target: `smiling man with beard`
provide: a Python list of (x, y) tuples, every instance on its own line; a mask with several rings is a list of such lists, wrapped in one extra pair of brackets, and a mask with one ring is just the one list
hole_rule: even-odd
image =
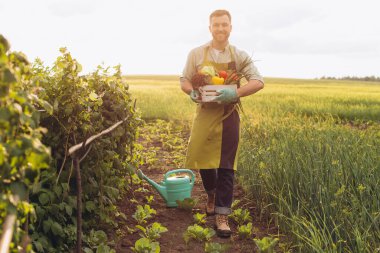
[[(263, 79), (247, 53), (229, 44), (228, 40), (232, 29), (230, 12), (223, 10), (217, 10), (210, 14), (210, 22), (209, 29), (213, 40), (190, 51), (180, 81), (182, 90), (191, 97), (192, 101), (198, 103), (187, 151), (185, 167), (191, 169), (199, 169), (203, 184), (208, 196), (206, 207), (206, 214), (211, 215), (216, 214), (215, 224), (217, 235), (221, 237), (229, 237), (232, 233), (228, 223), (228, 216), (231, 212), (231, 207), (233, 195), (234, 174), (237, 168), (237, 160), (240, 135), (240, 119), (237, 105), (241, 97), (247, 96), (255, 93), (264, 87)], [(224, 89), (218, 90), (218, 96), (210, 103), (202, 103), (200, 95), (198, 90), (194, 90), (191, 81), (193, 76), (206, 66), (213, 67), (217, 72), (224, 71), (229, 73), (236, 71), (243, 74), (248, 83), (243, 86), (238, 85), (237, 90), (231, 89)]]

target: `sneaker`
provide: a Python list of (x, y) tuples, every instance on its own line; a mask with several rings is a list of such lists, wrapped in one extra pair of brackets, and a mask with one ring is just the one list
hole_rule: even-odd
[(206, 205), (206, 213), (209, 217), (210, 216), (215, 214), (215, 193), (210, 193), (212, 194), (208, 194), (208, 197)]
[(228, 221), (228, 217), (227, 215), (217, 214), (216, 217), (215, 228), (216, 226), (216, 232), (217, 236), (224, 238), (227, 238), (231, 236), (232, 232), (229, 226)]

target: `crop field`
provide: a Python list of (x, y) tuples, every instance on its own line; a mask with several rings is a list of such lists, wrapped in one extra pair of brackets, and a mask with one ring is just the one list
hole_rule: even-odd
[[(66, 48), (60, 48), (60, 55), (50, 67), (37, 58), (32, 65), (23, 53), (10, 51), (10, 43), (0, 34), (0, 244), (1, 252), (75, 252), (127, 252), (161, 252), (172, 252), (173, 245), (178, 252), (226, 252), (346, 253), (380, 253), (380, 82), (371, 82), (267, 78), (265, 88), (255, 95), (242, 98), (241, 127), (237, 181), (233, 213), (229, 216), (234, 232), (229, 241), (214, 237), (214, 219), (193, 211), (202, 211), (206, 193), (201, 189), (202, 183), (198, 181), (193, 185), (198, 199), (183, 202), (179, 207), (191, 212), (168, 210), (157, 192), (148, 190), (136, 173), (137, 168), (142, 169), (157, 181), (164, 169), (183, 168), (188, 138), (196, 105), (180, 88), (178, 76), (122, 76), (121, 66), (109, 67), (99, 66), (94, 72), (81, 75), (82, 67)], [(153, 224), (146, 221), (154, 218)]]
[[(255, 119), (266, 117), (272, 118), (277, 116), (282, 117), (286, 115), (322, 117), (328, 117), (332, 116), (336, 119), (367, 122), (368, 121), (379, 121), (380, 117), (380, 83), (345, 81), (315, 80), (289, 79), (273, 79), (266, 79), (265, 89), (252, 97), (247, 98), (243, 98), (244, 109), (248, 115), (254, 115)], [(194, 105), (180, 89), (178, 76), (129, 76), (125, 79), (130, 86), (131, 92), (137, 100), (137, 105), (141, 109), (144, 118), (156, 118), (178, 120), (187, 120), (191, 119), (194, 109)]]
[[(238, 171), (239, 182), (247, 191), (263, 214), (270, 214), (283, 233), (290, 235), (298, 252), (380, 252), (380, 83), (348, 81), (288, 79), (266, 78), (265, 88), (255, 95), (243, 98), (242, 131)], [(181, 91), (177, 76), (126, 76), (126, 81), (130, 86), (130, 91), (144, 119), (158, 118), (190, 125), (196, 105)]]

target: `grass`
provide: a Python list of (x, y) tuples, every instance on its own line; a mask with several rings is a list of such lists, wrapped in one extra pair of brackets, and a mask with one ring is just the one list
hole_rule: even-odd
[[(242, 184), (256, 201), (261, 210), (275, 214), (278, 218), (278, 225), (285, 231), (290, 231), (301, 246), (301, 252), (374, 252), (374, 249), (380, 247), (380, 231), (379, 227), (380, 211), (380, 166), (380, 142), (379, 127), (374, 126), (363, 130), (344, 125), (335, 125), (333, 120), (319, 121), (309, 118), (295, 118), (289, 117), (281, 120), (271, 121), (264, 121), (244, 129), (244, 133), (246, 137), (242, 143), (239, 172)], [(358, 239), (363, 242), (359, 246)]]
[[(293, 236), (296, 252), (380, 252), (380, 87), (379, 83), (351, 81), (289, 79), (267, 78), (264, 90), (252, 96), (242, 99), (245, 112), (242, 116), (242, 139), (238, 175), (240, 181), (263, 212), (272, 213), (281, 229)], [(126, 78), (144, 118), (158, 118), (191, 124), (195, 105), (180, 89), (178, 76), (136, 76)]]
[(137, 100), (136, 105), (141, 111), (143, 119), (157, 119), (172, 120), (187, 121), (191, 120), (195, 106), (193, 102), (189, 99), (187, 95), (181, 91), (179, 84), (179, 79), (172, 76), (137, 76), (133, 77), (127, 77), (126, 81), (130, 86), (130, 90), (133, 96)]
[[(301, 116), (306, 115), (323, 117), (328, 116), (333, 116), (337, 119), (349, 121), (379, 121), (380, 117), (380, 84), (371, 82), (342, 81), (320, 80), (286, 79), (269, 78), (266, 80), (265, 89), (261, 91), (257, 94), (243, 99), (243, 104), (247, 115), (255, 115), (255, 118), (282, 116), (290, 113)], [(175, 76), (127, 76), (126, 80), (130, 87), (131, 92), (137, 100), (137, 105), (141, 110), (144, 118), (176, 119), (177, 120), (191, 120), (193, 115), (195, 104), (180, 90), (179, 78)]]

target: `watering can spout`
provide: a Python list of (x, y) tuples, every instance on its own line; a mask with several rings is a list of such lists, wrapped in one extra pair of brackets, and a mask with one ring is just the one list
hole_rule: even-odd
[(168, 197), (166, 189), (166, 187), (159, 184), (149, 178), (145, 175), (144, 175), (140, 169), (139, 171), (138, 169), (137, 174), (140, 179), (144, 179), (154, 187), (165, 201), (168, 201)]

